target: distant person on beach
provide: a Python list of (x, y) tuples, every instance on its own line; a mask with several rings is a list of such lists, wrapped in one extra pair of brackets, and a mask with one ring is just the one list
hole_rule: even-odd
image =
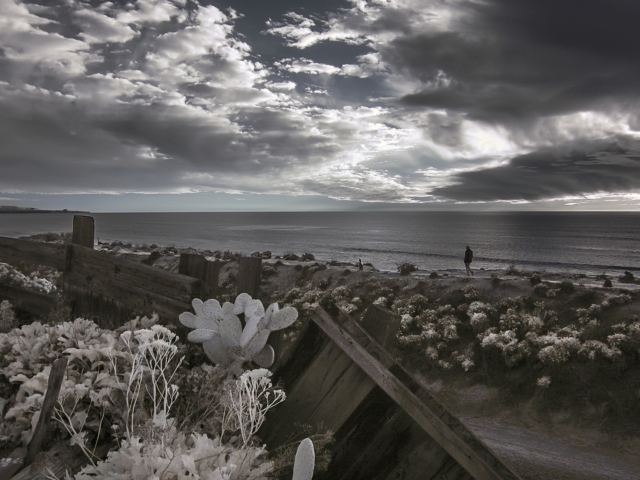
[(466, 268), (467, 276), (472, 276), (474, 275), (470, 268), (470, 265), (473, 260), (473, 252), (467, 244), (464, 259), (464, 263)]
[(359, 270), (363, 270), (363, 264), (360, 258), (358, 261), (358, 268)]

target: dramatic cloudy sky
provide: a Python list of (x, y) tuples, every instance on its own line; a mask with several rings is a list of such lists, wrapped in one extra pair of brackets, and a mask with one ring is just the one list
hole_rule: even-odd
[(640, 209), (640, 2), (634, 0), (139, 0), (0, 0), (0, 203), (47, 208), (87, 208), (93, 211), (144, 210), (307, 210), (374, 208), (441, 209)]

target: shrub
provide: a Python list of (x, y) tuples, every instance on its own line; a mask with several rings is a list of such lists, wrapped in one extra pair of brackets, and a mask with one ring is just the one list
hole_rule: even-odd
[(564, 293), (565, 294), (571, 294), (575, 292), (575, 286), (571, 281), (567, 280), (562, 280), (564, 281), (560, 282), (559, 287), (560, 292)]
[(540, 275), (536, 273), (534, 273), (530, 278), (530, 284), (533, 286), (540, 284), (542, 280), (541, 279)]
[(612, 288), (613, 286), (611, 279), (607, 279), (609, 278), (605, 279), (604, 284), (603, 282), (603, 287), (608, 288)]
[(397, 270), (400, 275), (408, 275), (413, 272), (418, 270), (418, 268), (413, 264), (408, 262), (404, 262), (399, 265), (398, 264)]

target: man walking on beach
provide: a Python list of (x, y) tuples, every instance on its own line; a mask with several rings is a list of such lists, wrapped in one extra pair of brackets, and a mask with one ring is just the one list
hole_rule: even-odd
[(470, 263), (472, 262), (473, 258), (473, 252), (467, 244), (464, 259), (464, 263), (466, 268), (467, 276), (472, 276), (474, 275), (470, 268)]

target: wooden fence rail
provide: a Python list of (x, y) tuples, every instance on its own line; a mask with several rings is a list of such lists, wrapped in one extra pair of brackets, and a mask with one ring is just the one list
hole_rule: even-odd
[[(95, 315), (105, 317), (119, 324), (138, 315), (148, 315), (152, 312), (156, 312), (165, 319), (176, 319), (179, 314), (191, 308), (190, 302), (194, 298), (208, 298), (214, 290), (201, 279), (166, 271), (136, 262), (115, 257), (107, 253), (96, 251), (90, 248), (72, 244), (51, 244), (29, 240), (0, 237), (0, 261), (13, 265), (28, 264), (48, 266), (62, 271), (64, 291), (67, 302), (71, 305), (74, 315)], [(0, 296), (8, 299), (18, 307), (39, 316), (43, 316), (56, 305), (54, 297), (11, 285), (0, 284)]]

